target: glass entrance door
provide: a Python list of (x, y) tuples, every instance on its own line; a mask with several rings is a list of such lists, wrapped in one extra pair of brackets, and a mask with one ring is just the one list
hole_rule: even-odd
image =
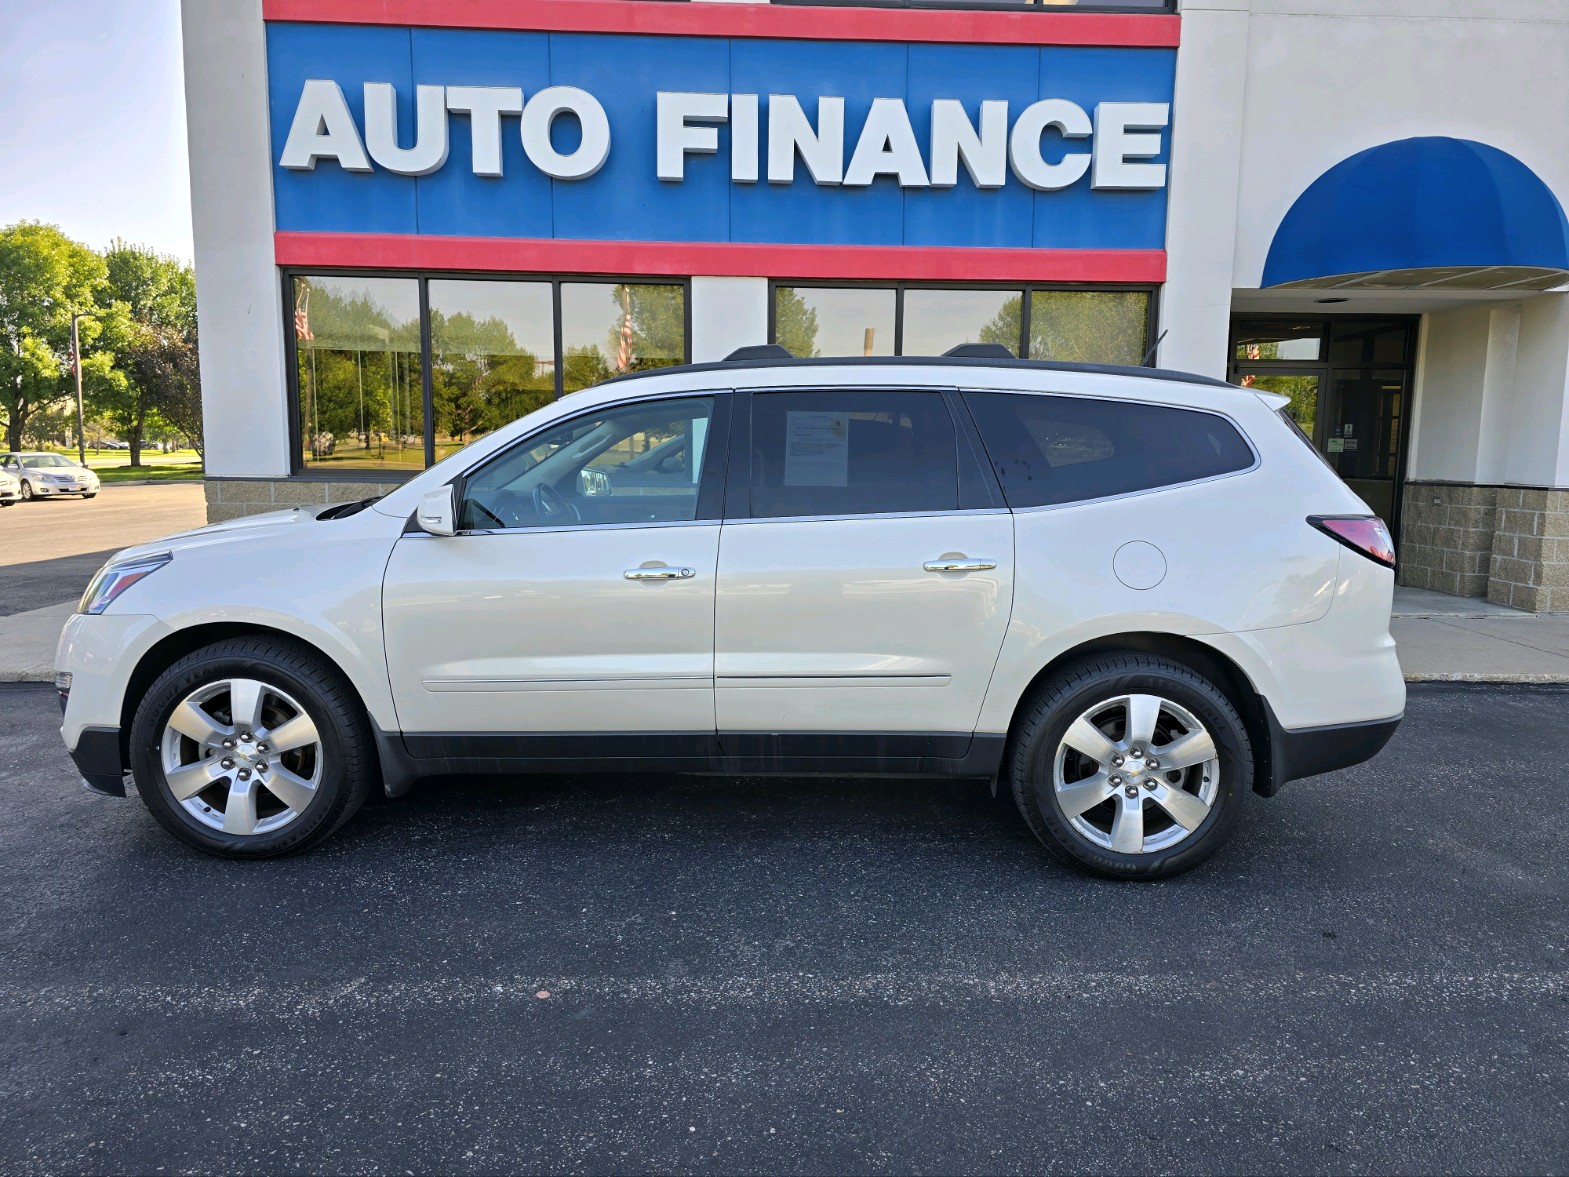
[(1399, 483), (1413, 365), (1414, 320), (1318, 316), (1261, 316), (1233, 319), (1230, 373), (1233, 383), (1290, 397), (1288, 410), (1338, 474), (1398, 535)]

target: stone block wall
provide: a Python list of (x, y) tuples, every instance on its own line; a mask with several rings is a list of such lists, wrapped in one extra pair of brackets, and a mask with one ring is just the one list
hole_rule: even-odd
[(1569, 490), (1502, 486), (1474, 486), (1439, 483), (1407, 483), (1403, 497), (1399, 581), (1405, 585), (1491, 601), (1531, 612), (1569, 612)]
[(251, 515), (303, 505), (350, 502), (389, 492), (401, 484), (393, 482), (344, 482), (292, 479), (208, 479), (205, 484), (208, 523), (217, 523)]
[(1496, 522), (1487, 595), (1490, 601), (1533, 612), (1569, 612), (1569, 489), (1511, 488), (1498, 488)]
[(1400, 582), (1405, 585), (1468, 597), (1487, 597), (1495, 531), (1498, 488), (1434, 483), (1407, 483), (1404, 490), (1399, 557)]

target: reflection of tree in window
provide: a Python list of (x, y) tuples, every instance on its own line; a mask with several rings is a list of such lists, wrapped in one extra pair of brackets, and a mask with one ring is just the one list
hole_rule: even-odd
[[(673, 284), (563, 283), (561, 289), (563, 325), (563, 391), (572, 392), (611, 376), (671, 366), (683, 362), (685, 355), (685, 287)], [(584, 323), (597, 321), (605, 325), (586, 337)]]
[(465, 312), (447, 315), (433, 306), (430, 313), (433, 347), (432, 385), (437, 436), (465, 444), (472, 436), (490, 433), (554, 399), (554, 365), (519, 344), (505, 321), (498, 316), (480, 320)]
[[(1024, 355), (1030, 359), (1140, 365), (1147, 348), (1148, 293), (1141, 291), (1062, 291), (1032, 291), (1030, 334)], [(995, 318), (982, 329), (980, 342), (1001, 343), (1017, 354), (1022, 336), (1022, 296), (1008, 299)]]
[(423, 465), (423, 400), (420, 371), (417, 285), (410, 280), (297, 278), (295, 321), (303, 456), (307, 462), (367, 467)]
[(818, 318), (816, 309), (809, 306), (797, 291), (791, 288), (777, 287), (775, 291), (775, 340), (794, 356), (801, 358), (817, 357)]

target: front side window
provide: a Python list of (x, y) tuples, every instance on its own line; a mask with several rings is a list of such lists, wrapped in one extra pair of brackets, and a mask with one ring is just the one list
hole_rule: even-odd
[(564, 422), (518, 444), (492, 460), (465, 481), (459, 518), (462, 531), (588, 525), (685, 522), (696, 519), (714, 408), (712, 397), (646, 401), (618, 406)]
[(1234, 426), (1216, 414), (1142, 403), (1048, 395), (976, 392), (965, 395), (1010, 508), (1025, 508), (1096, 499), (1179, 484), (1247, 469), (1254, 461), (1252, 450)]
[(752, 409), (750, 513), (754, 519), (953, 511), (959, 504), (956, 432), (945, 400), (940, 392), (842, 390), (753, 395)]

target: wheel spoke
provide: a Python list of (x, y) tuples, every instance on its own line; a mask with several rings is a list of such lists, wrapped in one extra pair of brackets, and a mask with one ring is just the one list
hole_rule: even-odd
[(232, 730), (220, 724), (197, 704), (187, 698), (175, 709), (167, 725), (205, 747), (217, 746)]
[(228, 774), (228, 770), (222, 767), (220, 757), (214, 756), (168, 772), (164, 775), (171, 792), (177, 800), (186, 801)]
[(230, 681), (230, 700), (233, 722), (236, 729), (254, 731), (261, 726), (263, 701), (266, 689), (261, 682), (247, 679), (236, 679)]
[(302, 812), (314, 797), (316, 786), (279, 765), (273, 765), (263, 780), (264, 787), (295, 813)]
[(1111, 796), (1114, 791), (1109, 784), (1108, 774), (1103, 771), (1081, 781), (1058, 788), (1055, 794), (1063, 814), (1070, 819), (1078, 817)]
[(226, 833), (246, 835), (254, 833), (257, 822), (255, 784), (255, 779), (240, 780), (236, 779), (230, 784), (225, 810), (223, 828)]
[(1140, 853), (1144, 846), (1143, 795), (1130, 798), (1121, 794), (1111, 830), (1112, 850), (1118, 853), (1131, 854)]
[(280, 753), (319, 743), (319, 736), (316, 726), (307, 714), (302, 711), (272, 731), (257, 735), (266, 742), (273, 753)]
[(1180, 770), (1215, 759), (1217, 752), (1212, 738), (1206, 730), (1199, 728), (1185, 734), (1157, 751), (1161, 767), (1167, 769)]
[(1085, 717), (1079, 717), (1069, 728), (1064, 736), (1064, 743), (1099, 764), (1106, 765), (1116, 750), (1112, 742)]
[(1146, 750), (1153, 740), (1163, 701), (1157, 696), (1142, 694), (1135, 694), (1128, 697), (1127, 706), (1127, 740), (1130, 745)]
[(1160, 786), (1153, 794), (1153, 799), (1177, 823), (1190, 832), (1198, 828), (1210, 813), (1210, 806), (1198, 797), (1183, 790), (1167, 786)]

